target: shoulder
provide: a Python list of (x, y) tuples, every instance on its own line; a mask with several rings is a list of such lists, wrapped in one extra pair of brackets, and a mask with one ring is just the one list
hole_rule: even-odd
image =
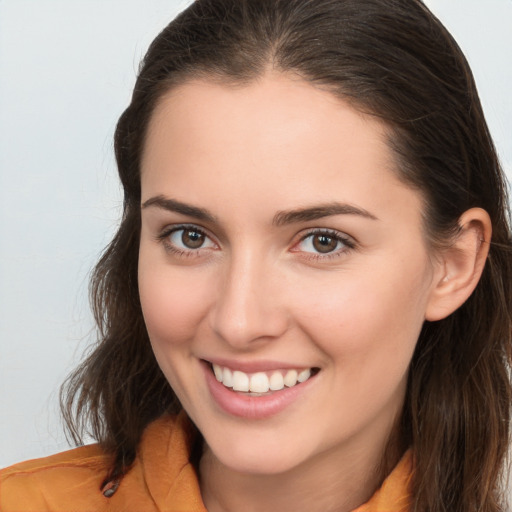
[(190, 421), (183, 413), (177, 416), (165, 416), (148, 425), (143, 434), (135, 462), (123, 478), (112, 495), (105, 496), (101, 487), (108, 473), (110, 458), (98, 445), (85, 446), (44, 458), (23, 462), (0, 471), (0, 511), (5, 512), (117, 512), (198, 511), (205, 512), (195, 471), (189, 460), (193, 433)]
[[(83, 496), (93, 496), (98, 493), (108, 467), (108, 458), (97, 444), (81, 447), (44, 458), (32, 460), (20, 463), (0, 471), (0, 510), (7, 512), (24, 512), (52, 510), (52, 503), (71, 502), (78, 507)], [(102, 506), (96, 509), (101, 510)]]
[(46, 457), (25, 461), (1, 470), (2, 480), (22, 474), (32, 473), (60, 467), (95, 467), (106, 464), (105, 455), (97, 443), (91, 445), (83, 446)]

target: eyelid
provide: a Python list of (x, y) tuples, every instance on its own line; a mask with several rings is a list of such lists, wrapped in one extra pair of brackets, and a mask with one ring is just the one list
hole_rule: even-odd
[(213, 248), (211, 247), (200, 247), (196, 249), (188, 248), (181, 248), (174, 245), (169, 242), (169, 236), (178, 231), (187, 230), (194, 231), (202, 235), (213, 243), (218, 249), (219, 245), (212, 235), (210, 235), (209, 231), (196, 224), (188, 223), (182, 223), (178, 224), (166, 225), (155, 237), (158, 242), (162, 243), (167, 251), (183, 256), (198, 256), (205, 250)]
[[(310, 228), (297, 234), (290, 250), (290, 252), (303, 254), (305, 259), (325, 260), (331, 258), (343, 256), (348, 252), (357, 248), (357, 241), (351, 236), (341, 231), (330, 228)], [(218, 250), (220, 245), (214, 236), (206, 229), (196, 224), (190, 223), (182, 223), (168, 225), (161, 229), (155, 238), (158, 242), (162, 243), (167, 251), (183, 257), (189, 257), (200, 256), (206, 250)], [(169, 237), (175, 232), (188, 229), (197, 232), (205, 236), (215, 247), (198, 247), (197, 249), (189, 248), (181, 248), (169, 242)], [(317, 235), (325, 235), (334, 239), (342, 244), (342, 247), (326, 253), (310, 251), (305, 251), (298, 248), (298, 245), (308, 238)]]
[[(341, 256), (352, 250), (357, 249), (357, 242), (353, 237), (343, 232), (329, 228), (312, 228), (298, 234), (298, 240), (293, 245), (291, 251), (297, 253), (301, 252), (308, 255), (307, 258), (318, 259), (323, 259)], [(317, 235), (326, 235), (342, 243), (344, 247), (327, 253), (303, 251), (297, 248), (298, 245), (308, 238)]]
[(195, 224), (189, 223), (181, 223), (175, 224), (167, 225), (159, 231), (159, 232), (156, 236), (157, 239), (165, 238), (174, 232), (187, 229), (195, 231), (199, 233), (203, 234), (209, 238), (212, 238), (204, 228)]

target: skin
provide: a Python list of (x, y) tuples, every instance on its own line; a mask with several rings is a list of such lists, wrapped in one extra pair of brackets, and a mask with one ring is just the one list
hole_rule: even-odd
[[(454, 276), (469, 264), (434, 258), (423, 233), (421, 196), (397, 179), (394, 160), (386, 141), (386, 127), (377, 119), (361, 114), (339, 99), (297, 78), (270, 73), (251, 85), (237, 88), (207, 81), (189, 82), (169, 92), (160, 101), (151, 120), (142, 163), (142, 222), (139, 264), (139, 288), (144, 317), (157, 361), (184, 407), (206, 439), (200, 470), (202, 496), (209, 511), (246, 510), (349, 511), (368, 500), (382, 480), (377, 467), (403, 404), (408, 368), (421, 327), (426, 318), (443, 317), (455, 308), (446, 297), (455, 292), (446, 284), (448, 268)], [(316, 367), (321, 370), (292, 404), (269, 418), (252, 420), (231, 415), (220, 408), (207, 389), (202, 362), (218, 358), (243, 363), (259, 361), (284, 362), (298, 368)], [(311, 220), (295, 218), (289, 223), (275, 223), (278, 213), (337, 202), (360, 210)], [(208, 211), (211, 218), (199, 219), (196, 214), (167, 210), (153, 198), (170, 199)], [(197, 249), (183, 245), (181, 226), (205, 233), (204, 244)], [(328, 253), (318, 253), (311, 230), (331, 236), (335, 247)], [(472, 215), (468, 219), (469, 247), (482, 233)]]

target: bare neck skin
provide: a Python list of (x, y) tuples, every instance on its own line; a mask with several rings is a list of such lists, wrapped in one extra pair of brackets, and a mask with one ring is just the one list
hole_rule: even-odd
[[(284, 473), (276, 474), (245, 474), (232, 470), (217, 459), (209, 447), (205, 446), (204, 452), (200, 462), (200, 481), (203, 500), (209, 512), (237, 512), (241, 510), (248, 512), (281, 512), (285, 510), (292, 510), (296, 512), (350, 512), (369, 500), (391, 468), (382, 468), (380, 464), (382, 457), (382, 449), (366, 450), (349, 453), (335, 453), (331, 452), (319, 454), (315, 459)], [(402, 453), (397, 452), (392, 455), (391, 467), (397, 463)]]

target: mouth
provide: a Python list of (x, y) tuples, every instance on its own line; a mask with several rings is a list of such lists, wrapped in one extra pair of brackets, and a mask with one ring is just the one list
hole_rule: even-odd
[(306, 368), (281, 369), (248, 373), (205, 361), (209, 366), (215, 377), (215, 379), (225, 387), (235, 392), (250, 396), (264, 396), (269, 395), (287, 388), (293, 388), (305, 382), (318, 373), (320, 369), (316, 367)]

